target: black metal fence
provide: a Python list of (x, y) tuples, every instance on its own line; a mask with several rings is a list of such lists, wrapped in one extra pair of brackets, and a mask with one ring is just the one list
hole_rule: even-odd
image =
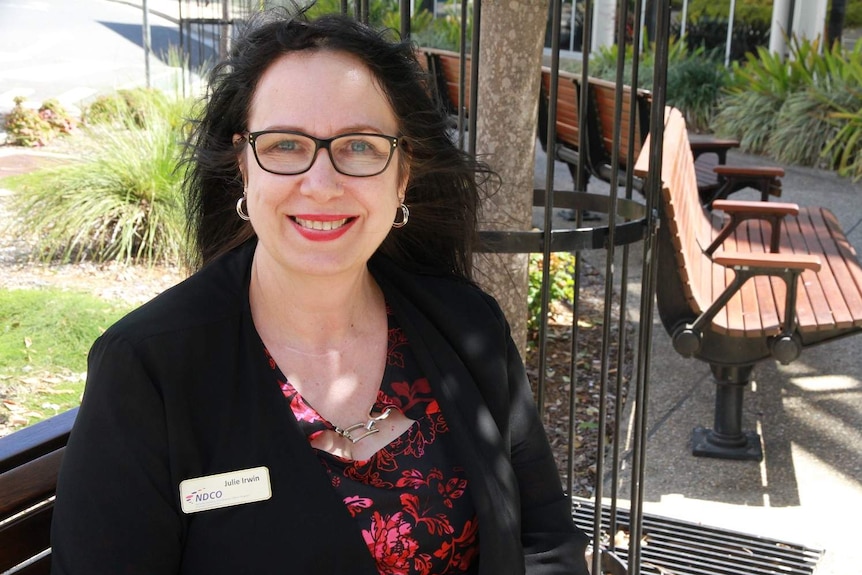
[[(607, 193), (588, 193), (585, 161), (573, 162), (571, 190), (554, 190), (555, 162), (548, 160), (544, 189), (534, 190), (534, 204), (543, 210), (541, 231), (486, 232), (483, 238), (490, 251), (542, 254), (546, 263), (554, 252), (575, 253), (574, 285), (584, 284), (584, 260), (599, 262), (603, 298), (601, 343), (592, 360), (600, 365), (598, 381), (590, 382), (599, 400), (594, 484), (591, 498), (572, 497), (573, 512), (584, 529), (594, 537), (593, 572), (626, 573), (656, 572), (653, 561), (644, 563), (641, 550), (644, 520), (642, 512), (646, 423), (653, 301), (656, 278), (655, 251), (658, 189), (642, 189), (635, 194), (631, 172), (613, 173)], [(274, 3), (260, 0), (179, 0), (182, 48), (191, 69), (199, 69), (223, 55), (229, 46), (232, 27), (255, 10)], [(574, 48), (581, 51), (581, 86), (588, 85), (594, 0), (550, 0), (545, 56), (550, 70), (545, 149), (552, 154), (556, 144), (557, 97), (561, 54)], [(562, 466), (565, 484), (570, 495), (577, 492), (573, 484), (575, 456), (576, 394), (586, 384), (578, 370), (580, 300), (576, 289), (569, 339), (572, 349), (568, 373), (549, 373), (547, 356), (550, 295), (549, 277), (545, 272), (541, 295), (541, 321), (534, 367), (538, 403), (543, 406), (548, 382), (565, 383), (569, 400), (565, 410), (544, 413), (549, 430), (563, 418), (568, 424), (567, 462)], [(670, 16), (669, 2), (648, 2), (655, 7), (650, 21), (655, 23), (650, 126), (663, 125)], [(481, 0), (460, 1), (460, 16), (472, 19), (472, 38), (461, 36), (461, 96), (468, 94), (466, 83), (477, 87), (482, 77), (479, 71)], [(618, 50), (613, 154), (629, 152), (636, 135), (623, 133), (621, 118), (634, 112), (623, 109), (625, 83), (637, 85), (639, 65), (638, 49), (632, 62), (625, 62), (625, 49)], [(648, 0), (622, 1), (617, 3), (617, 37), (636, 47), (642, 45), (639, 26), (627, 27), (628, 22), (642, 22)], [(366, 21), (370, 12), (369, 0), (341, 0), (340, 9)], [(475, 152), (477, 111), (459, 122), (469, 150)], [(410, 1), (399, 0), (401, 35), (410, 36)], [(556, 228), (555, 209), (572, 209), (579, 217), (573, 224)], [(604, 212), (606, 224), (589, 227), (580, 219), (584, 211)], [(661, 132), (652, 135), (651, 165), (660, 164)], [(628, 293), (632, 277), (640, 277), (640, 297)], [(477, 89), (469, 90), (469, 110), (478, 110)], [(588, 117), (586, 98), (581, 98), (579, 118)], [(587, 150), (586, 130), (581, 130), (581, 150)]]

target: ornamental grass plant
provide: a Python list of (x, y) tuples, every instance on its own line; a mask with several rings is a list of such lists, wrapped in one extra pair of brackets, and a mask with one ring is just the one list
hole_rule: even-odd
[(177, 168), (184, 136), (184, 123), (192, 109), (188, 101), (164, 98), (160, 95), (137, 100), (135, 109), (129, 109), (108, 123), (87, 126), (68, 148), (81, 159), (62, 166), (36, 172), (10, 180), (10, 186), (16, 191), (11, 202), (15, 216), (10, 223), (13, 233), (32, 241), (39, 259), (66, 263), (86, 260), (175, 264), (180, 261), (185, 241), (185, 218), (181, 187), (181, 174)]
[(859, 117), (862, 106), (862, 42), (858, 42), (851, 51), (836, 44), (829, 49), (821, 49), (817, 41), (793, 39), (790, 44), (790, 55), (784, 59), (763, 49), (748, 55), (746, 61), (733, 67), (731, 83), (721, 103), (713, 126), (719, 135), (738, 138), (744, 151), (766, 154), (782, 163), (836, 169), (840, 175), (862, 178), (862, 162), (858, 160), (862, 135), (862, 121)]

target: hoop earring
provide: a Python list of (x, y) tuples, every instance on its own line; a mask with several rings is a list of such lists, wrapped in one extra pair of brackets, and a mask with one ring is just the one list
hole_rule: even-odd
[(247, 199), (244, 193), (238, 200), (236, 204), (236, 213), (241, 219), (245, 221), (249, 221), (250, 219), (249, 215), (243, 209), (243, 202)]
[(402, 215), (402, 219), (399, 221), (397, 220), (392, 223), (392, 228), (402, 228), (408, 223), (409, 219), (409, 210), (407, 206), (403, 203), (401, 203), (400, 207)]

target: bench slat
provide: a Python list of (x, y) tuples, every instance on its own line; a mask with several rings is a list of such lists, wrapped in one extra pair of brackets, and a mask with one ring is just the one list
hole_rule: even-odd
[[(822, 209), (810, 210), (810, 217), (815, 224), (815, 228), (821, 248), (823, 263), (830, 268), (836, 291), (831, 290), (827, 291), (827, 296), (832, 306), (835, 323), (842, 328), (848, 328), (859, 324), (862, 314), (862, 295), (859, 290), (852, 271), (853, 266), (859, 269), (850, 253), (845, 255), (837, 239), (845, 239), (843, 233), (836, 238), (834, 234), (838, 229), (827, 223), (826, 214), (830, 214), (828, 210)], [(851, 256), (849, 260), (846, 256)]]
[(50, 575), (51, 565), (51, 557), (50, 554), (43, 557), (21, 569), (17, 570), (12, 573), (15, 575)]
[[(753, 277), (756, 291), (760, 316), (761, 330), (763, 335), (774, 335), (779, 333), (784, 312), (784, 301), (785, 293), (784, 284), (782, 279), (762, 276)], [(750, 242), (750, 248), (753, 253), (769, 253), (769, 226), (759, 225), (756, 230), (752, 230), (753, 236)], [(775, 291), (776, 285), (780, 285), (782, 299), (777, 300)], [(777, 301), (782, 302), (779, 307)]]
[(41, 455), (65, 446), (74, 421), (78, 411), (77, 407), (44, 421), (39, 422), (4, 437), (0, 443), (0, 474)]
[(4, 473), (0, 477), (0, 518), (9, 516), (53, 494), (55, 490), (61, 462), (66, 448), (62, 448), (54, 451)]
[[(815, 331), (834, 328), (834, 316), (826, 292), (835, 288), (828, 266), (819, 273), (806, 270), (801, 276), (804, 291), (807, 295), (813, 315), (813, 320), (803, 321), (800, 317), (799, 326), (800, 331)], [(801, 209), (798, 217), (785, 219), (786, 229), (792, 252), (804, 254), (811, 253), (819, 253), (819, 243), (810, 218), (810, 209)]]
[[(577, 162), (577, 153), (580, 144), (579, 139), (580, 121), (579, 123), (578, 96), (577, 87), (573, 76), (560, 71), (558, 76), (557, 89), (555, 130), (557, 144), (569, 149), (572, 155), (567, 158), (557, 158), (566, 161)], [(542, 97), (548, 101), (551, 88), (551, 70), (543, 67), (541, 76), (542, 88)]]
[[(747, 287), (747, 282), (738, 293), (731, 298), (725, 307), (727, 317), (722, 332), (739, 337), (745, 333), (745, 329), (741, 291)], [(739, 235), (744, 233), (744, 230), (738, 230), (737, 233), (733, 234), (725, 240), (724, 245), (725, 251), (733, 252), (746, 251), (747, 248), (743, 242), (738, 241)], [(735, 272), (729, 268), (724, 268), (723, 286), (715, 286), (715, 293), (721, 293), (717, 290), (729, 285), (735, 279)]]
[(848, 276), (845, 281), (848, 285), (851, 281), (856, 288), (856, 293), (858, 297), (848, 301), (848, 305), (854, 313), (854, 322), (857, 326), (862, 314), (862, 269), (857, 258), (857, 253), (855, 249), (849, 242), (843, 232), (834, 214), (828, 210), (821, 210), (821, 214), (823, 218), (824, 224), (829, 230), (837, 247), (846, 267)]
[(53, 504), (49, 504), (35, 512), (27, 515), (0, 528), (0, 538), (4, 542), (0, 549), (0, 572), (4, 572), (37, 555), (50, 547), (50, 528), (53, 511)]

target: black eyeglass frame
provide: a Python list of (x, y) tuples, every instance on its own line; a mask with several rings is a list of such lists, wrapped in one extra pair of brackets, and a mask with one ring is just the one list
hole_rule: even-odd
[[(299, 175), (310, 170), (315, 162), (320, 149), (326, 149), (331, 164), (338, 173), (352, 177), (372, 177), (383, 173), (389, 166), (395, 151), (402, 142), (402, 138), (384, 134), (357, 132), (342, 134), (329, 138), (318, 138), (302, 132), (293, 130), (262, 130), (244, 133), (252, 149), (256, 162), (262, 170), (278, 175)], [(369, 174), (357, 175), (346, 172), (339, 168), (333, 156), (330, 146), (333, 141), (350, 136), (370, 136), (384, 138), (390, 142), (389, 155), (384, 165), (379, 171)], [(315, 148), (308, 166), (300, 171), (285, 172), (272, 170), (265, 167), (259, 159), (256, 147), (256, 139), (260, 136), (266, 134), (288, 134), (305, 137), (314, 142)]]

